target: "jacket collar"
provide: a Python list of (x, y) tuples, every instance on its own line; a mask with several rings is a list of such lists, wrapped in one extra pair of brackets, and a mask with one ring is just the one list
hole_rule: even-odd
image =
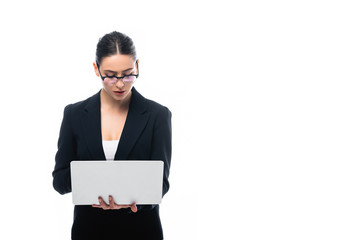
[[(126, 121), (124, 127), (115, 156), (115, 160), (124, 160), (128, 159), (129, 155), (137, 140), (141, 134), (147, 123), (149, 115), (147, 108), (147, 100), (134, 88), (132, 88), (132, 94)], [(83, 133), (85, 137), (86, 144), (91, 155), (92, 160), (105, 160), (105, 156), (102, 145), (101, 122), (101, 112), (100, 91), (94, 95), (89, 99), (88, 103), (84, 108), (82, 119)]]

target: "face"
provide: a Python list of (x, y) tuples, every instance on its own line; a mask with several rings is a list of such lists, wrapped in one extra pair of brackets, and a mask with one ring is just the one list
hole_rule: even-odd
[[(93, 63), (96, 75), (100, 77), (99, 70), (103, 77), (110, 76), (115, 76), (120, 77), (126, 75), (133, 74), (137, 74), (136, 64), (133, 59), (132, 56), (128, 55), (116, 54), (103, 58), (101, 64), (98, 69), (95, 62)], [(114, 85), (106, 81), (102, 81), (104, 91), (115, 100), (120, 101), (126, 99), (131, 96), (132, 83), (124, 83), (120, 78)]]

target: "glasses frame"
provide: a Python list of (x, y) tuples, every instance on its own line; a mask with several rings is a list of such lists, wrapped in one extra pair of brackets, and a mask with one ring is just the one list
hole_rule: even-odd
[[(120, 80), (124, 83), (122, 84), (131, 83), (129, 82), (125, 82), (122, 80), (126, 77), (130, 76), (134, 76), (136, 77), (134, 81), (130, 82), (133, 83), (134, 83), (138, 77), (139, 75), (139, 70), (138, 63), (136, 60), (136, 64), (137, 74), (130, 74), (119, 77), (115, 76), (110, 77), (113, 78), (117, 78), (117, 80), (114, 84), (115, 86), (119, 79)], [(98, 62), (96, 62), (96, 63), (98, 70), (100, 76), (103, 81), (105, 82), (105, 78), (107, 78), (107, 76), (105, 76), (105, 77), (101, 75), (100, 68)]]

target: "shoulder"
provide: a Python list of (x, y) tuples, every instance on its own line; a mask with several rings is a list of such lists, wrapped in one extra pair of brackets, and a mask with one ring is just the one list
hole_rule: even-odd
[(165, 113), (167, 112), (171, 113), (171, 112), (168, 107), (165, 106), (159, 103), (149, 99), (146, 99), (146, 102), (147, 100), (149, 110), (153, 112), (158, 112), (162, 113), (161, 112)]
[(139, 93), (139, 92), (134, 89), (133, 92), (134, 96), (136, 100), (137, 101), (141, 102), (150, 113), (156, 115), (160, 114), (161, 115), (171, 115), (171, 112), (168, 107), (165, 106), (153, 100), (146, 98)]
[(159, 127), (171, 126), (171, 122), (172, 114), (168, 107), (167, 107), (152, 100), (148, 99), (146, 99), (147, 104), (148, 106), (148, 110), (150, 114), (150, 119), (152, 119), (154, 126)]
[(65, 112), (78, 113), (83, 111), (90, 105), (97, 104), (95, 103), (99, 101), (100, 94), (100, 91), (91, 96), (86, 99), (73, 103), (66, 105), (64, 110)]

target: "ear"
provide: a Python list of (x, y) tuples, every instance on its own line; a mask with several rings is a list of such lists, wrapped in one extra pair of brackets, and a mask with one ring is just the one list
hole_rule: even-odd
[(95, 62), (93, 62), (93, 65), (95, 73), (98, 77), (100, 76), (99, 73), (99, 68), (98, 70), (97, 66)]
[(139, 59), (136, 60), (137, 64), (137, 74), (138, 72), (139, 68), (138, 70), (139, 66)]

